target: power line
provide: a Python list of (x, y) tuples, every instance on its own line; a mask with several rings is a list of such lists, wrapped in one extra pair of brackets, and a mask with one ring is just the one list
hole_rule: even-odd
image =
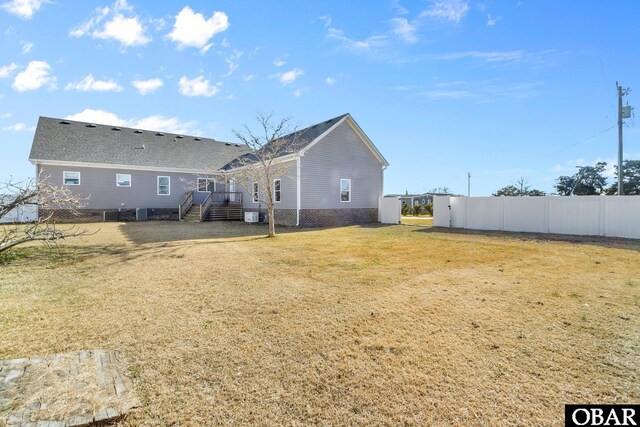
[(617, 124), (615, 124), (607, 128), (577, 142), (566, 146), (560, 149), (548, 154), (548, 156), (553, 155), (554, 155), (561, 152), (573, 147), (584, 143), (601, 135), (615, 128), (616, 128)]

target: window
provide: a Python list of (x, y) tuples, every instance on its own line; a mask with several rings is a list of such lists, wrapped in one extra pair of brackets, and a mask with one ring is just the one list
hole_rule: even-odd
[(129, 174), (116, 174), (116, 185), (119, 187), (131, 187), (131, 175)]
[(253, 182), (252, 190), (253, 202), (254, 203), (258, 203), (259, 201), (259, 185), (257, 182)]
[(157, 194), (160, 195), (170, 195), (170, 177), (168, 176), (158, 176), (157, 179)]
[(197, 191), (199, 192), (203, 192), (208, 191), (208, 186), (209, 180), (206, 178), (198, 178), (197, 181)]
[(274, 179), (274, 202), (276, 203), (280, 203), (281, 201), (281, 181), (280, 179), (276, 179), (275, 181)]
[(63, 171), (63, 179), (64, 185), (80, 185), (80, 176), (81, 176), (80, 172)]
[(229, 201), (231, 202), (235, 202), (236, 200), (236, 194), (235, 196), (236, 187), (235, 178), (234, 180), (233, 178), (228, 181)]
[(351, 200), (351, 180), (349, 179), (341, 179), (340, 182), (340, 201), (343, 202), (350, 202)]

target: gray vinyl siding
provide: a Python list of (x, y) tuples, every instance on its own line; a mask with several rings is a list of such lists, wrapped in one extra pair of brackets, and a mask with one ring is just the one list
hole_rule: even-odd
[[(291, 161), (287, 163), (291, 166), (290, 167), (285, 176), (279, 177), (281, 180), (281, 203), (275, 203), (275, 209), (297, 209), (296, 161)], [(258, 208), (258, 203), (253, 203), (252, 192), (247, 193), (245, 188), (243, 188), (238, 182), (236, 185), (237, 191), (243, 191), (243, 207), (247, 209)], [(264, 189), (260, 188), (261, 195)]]
[[(382, 165), (348, 123), (344, 122), (309, 149), (301, 159), (301, 209), (378, 208), (378, 198), (382, 195)], [(340, 202), (340, 179), (351, 179), (351, 202)]]
[[(63, 186), (63, 171), (75, 171), (81, 173), (80, 185), (64, 186), (74, 193), (84, 197), (89, 196), (85, 203), (84, 209), (115, 209), (121, 207), (124, 202), (124, 209), (143, 208), (176, 208), (184, 200), (185, 192), (195, 188), (196, 175), (165, 172), (146, 171), (119, 169), (96, 168), (64, 166), (40, 165), (40, 177), (48, 177), (48, 181), (55, 185)], [(157, 195), (157, 176), (170, 176), (170, 195)], [(131, 175), (131, 187), (116, 187), (116, 177), (118, 173)]]

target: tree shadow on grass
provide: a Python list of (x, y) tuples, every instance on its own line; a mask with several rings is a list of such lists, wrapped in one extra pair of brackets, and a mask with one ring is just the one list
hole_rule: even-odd
[(440, 233), (460, 235), (481, 236), (526, 241), (551, 242), (563, 242), (592, 245), (613, 248), (627, 249), (636, 251), (640, 251), (640, 240), (616, 237), (588, 236), (553, 234), (519, 232), (476, 230), (440, 227), (417, 227), (413, 232), (426, 233)]
[[(121, 224), (119, 228), (129, 241), (135, 244), (165, 243), (190, 241), (190, 245), (195, 241), (208, 241), (205, 243), (225, 243), (242, 240), (253, 240), (266, 238), (268, 234), (268, 226), (264, 224), (252, 224), (236, 221), (221, 221), (194, 223), (171, 221), (150, 221), (146, 222), (134, 222)], [(276, 226), (276, 234), (296, 233), (314, 230), (296, 227)]]

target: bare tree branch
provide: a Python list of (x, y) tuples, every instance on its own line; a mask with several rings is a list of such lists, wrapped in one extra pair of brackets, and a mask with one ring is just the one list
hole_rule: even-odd
[(41, 178), (38, 183), (33, 179), (22, 181), (14, 181), (10, 178), (9, 180), (0, 184), (0, 219), (5, 217), (11, 212), (26, 204), (38, 204), (41, 214), (35, 222), (24, 224), (17, 223), (0, 226), (0, 254), (16, 246), (33, 241), (40, 241), (46, 244), (56, 244), (60, 241), (72, 237), (77, 237), (88, 234), (88, 230), (81, 230), (74, 226), (63, 229), (58, 228), (52, 218), (55, 209), (67, 209), (73, 214), (78, 215), (78, 209), (84, 206), (86, 199), (73, 194), (68, 188), (50, 184), (47, 178)]
[(256, 119), (259, 129), (256, 133), (245, 124), (242, 131), (233, 131), (234, 135), (249, 149), (248, 153), (239, 157), (231, 163), (231, 168), (219, 176), (223, 179), (234, 179), (252, 198), (254, 194), (254, 183), (257, 183), (259, 191), (255, 200), (267, 206), (268, 214), (269, 236), (275, 236), (274, 180), (291, 177), (294, 169), (295, 163), (288, 159), (283, 160), (283, 157), (297, 153), (304, 143), (303, 136), (296, 128), (291, 128), (291, 118), (287, 117), (275, 122), (272, 114), (257, 114)]

